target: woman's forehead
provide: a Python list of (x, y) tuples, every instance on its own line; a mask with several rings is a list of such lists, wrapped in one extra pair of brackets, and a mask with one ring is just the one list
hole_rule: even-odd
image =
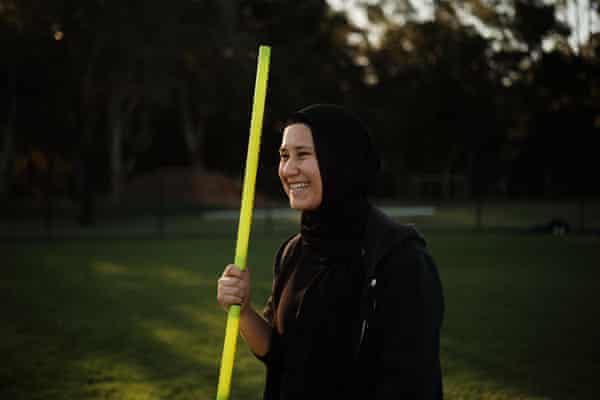
[(292, 148), (305, 147), (314, 148), (314, 143), (311, 130), (307, 125), (299, 123), (287, 126), (284, 130), (282, 138), (281, 148)]

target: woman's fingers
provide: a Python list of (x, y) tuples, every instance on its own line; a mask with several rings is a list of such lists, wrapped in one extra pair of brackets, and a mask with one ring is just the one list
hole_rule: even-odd
[(235, 277), (220, 277), (218, 281), (221, 286), (226, 287), (232, 286), (242, 288), (244, 289), (248, 287), (248, 283), (246, 280)]
[(233, 294), (222, 294), (221, 297), (222, 301), (220, 303), (228, 309), (231, 305), (239, 305), (243, 302), (243, 298), (237, 295)]
[(245, 294), (245, 287), (242, 287), (241, 283), (243, 282), (238, 279), (234, 278), (220, 278), (218, 285), (218, 294), (223, 296), (228, 295), (235, 295), (241, 297)]
[(223, 273), (223, 276), (230, 276), (237, 277), (241, 278), (243, 276), (243, 272), (240, 268), (233, 264), (228, 264), (230, 265), (227, 265)]
[(244, 288), (242, 288), (235, 286), (223, 286), (221, 289), (221, 293), (225, 296), (236, 296), (243, 299), (245, 297), (246, 291)]
[(224, 284), (229, 285), (238, 285), (243, 288), (248, 288), (250, 284), (249, 281), (249, 274), (248, 270), (241, 270), (236, 266), (232, 264), (228, 264), (225, 269), (221, 279), (223, 279)]
[(239, 289), (235, 288), (227, 287), (219, 287), (217, 295), (217, 300), (220, 305), (227, 311), (231, 305), (237, 304), (241, 304), (243, 301), (243, 297), (239, 294)]
[(242, 305), (246, 303), (249, 296), (249, 276), (248, 271), (242, 271), (232, 263), (226, 266), (222, 275), (218, 280), (217, 291), (217, 301), (222, 305), (225, 310), (228, 310), (231, 305), (235, 304)]

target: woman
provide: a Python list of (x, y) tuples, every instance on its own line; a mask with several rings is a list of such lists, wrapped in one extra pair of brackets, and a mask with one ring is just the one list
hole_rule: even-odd
[(217, 300), (227, 310), (231, 304), (241, 304), (240, 330), (243, 337), (256, 356), (266, 364), (267, 372), (264, 399), (311, 399), (354, 398), (377, 399), (442, 399), (442, 386), (439, 353), (439, 338), (443, 312), (442, 290), (436, 267), (426, 249), (424, 240), (413, 227), (398, 224), (369, 204), (366, 196), (379, 168), (379, 160), (364, 124), (341, 107), (333, 105), (312, 105), (297, 112), (286, 122), (280, 150), (279, 176), (292, 208), (302, 211), (300, 233), (287, 240), (276, 254), (272, 293), (261, 317), (250, 305), (250, 273), (228, 264), (218, 282)]

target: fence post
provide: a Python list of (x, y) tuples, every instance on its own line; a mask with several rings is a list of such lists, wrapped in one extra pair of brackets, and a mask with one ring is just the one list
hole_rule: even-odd
[(479, 195), (476, 199), (475, 216), (475, 229), (479, 232), (482, 228), (482, 223), (483, 203), (482, 199)]
[(53, 171), (54, 163), (52, 157), (48, 156), (47, 158), (48, 162), (48, 167), (46, 173), (46, 183), (42, 187), (43, 195), (45, 199), (46, 207), (46, 230), (49, 240), (53, 239), (54, 210), (53, 201)]
[(581, 233), (583, 233), (585, 229), (585, 201), (583, 197), (582, 197), (579, 202), (579, 228)]
[(50, 193), (46, 193), (45, 198), (46, 196), (46, 219), (45, 217), (46, 223), (46, 228), (47, 238), (49, 239), (53, 239), (53, 222), (54, 217), (53, 215), (54, 213), (52, 201), (52, 196)]
[(159, 203), (158, 218), (158, 222), (159, 238), (164, 240), (165, 234), (165, 207), (164, 202), (165, 204), (164, 197), (164, 183), (162, 174), (159, 181)]

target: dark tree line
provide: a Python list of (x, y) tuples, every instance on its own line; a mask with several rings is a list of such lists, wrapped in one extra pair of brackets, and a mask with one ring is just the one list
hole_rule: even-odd
[[(290, 1), (177, 0), (173, 2), (97, 0), (0, 0), (0, 73), (6, 83), (0, 93), (0, 190), (6, 198), (33, 186), (32, 174), (42, 174), (41, 192), (71, 193), (83, 204), (91, 204), (96, 193), (108, 193), (118, 202), (123, 184), (134, 177), (165, 165), (183, 165), (240, 176), (245, 155), (258, 44), (270, 44), (273, 52), (265, 126), (260, 185), (268, 191), (277, 185), (274, 169), (279, 132), (284, 117), (297, 107), (316, 102), (339, 102), (358, 112), (370, 125), (382, 150), (385, 168), (379, 193), (386, 196), (414, 195), (420, 178), (432, 177), (440, 183), (442, 197), (453, 197), (452, 183), (460, 176), (465, 197), (493, 194), (514, 195), (572, 195), (599, 194), (595, 176), (595, 144), (600, 128), (600, 35), (590, 30), (588, 39), (573, 46), (568, 40), (572, 28), (557, 19), (569, 1), (552, 4), (536, 0), (436, 1), (432, 19), (420, 20), (409, 0), (389, 0), (362, 5), (371, 22), (382, 33), (377, 40), (351, 22), (345, 14), (333, 11), (324, 0)], [(598, 19), (598, 1), (590, 1), (589, 20)], [(485, 30), (472, 26), (475, 19)]]

